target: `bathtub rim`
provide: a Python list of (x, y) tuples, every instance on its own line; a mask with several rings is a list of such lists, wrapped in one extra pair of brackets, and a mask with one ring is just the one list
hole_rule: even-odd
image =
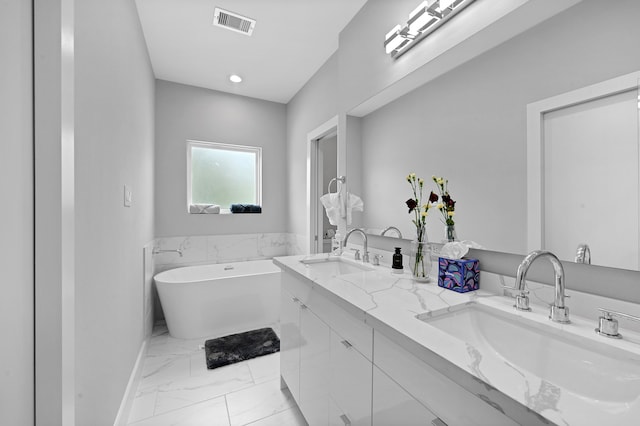
[[(281, 269), (274, 264), (271, 259), (254, 259), (252, 260), (226, 262), (210, 263), (195, 265), (180, 266), (160, 272), (154, 275), (153, 279), (156, 284), (177, 285), (183, 284), (200, 283), (210, 281), (234, 278), (235, 277), (245, 277), (257, 275), (281, 273)], [(176, 275), (178, 270), (183, 273), (198, 269), (217, 269), (223, 272), (227, 272), (223, 267), (231, 266), (235, 268), (236, 265), (245, 265), (248, 263), (260, 263), (274, 267), (262, 270), (246, 270), (239, 274), (217, 275), (213, 275), (197, 279), (188, 279), (183, 277), (177, 278), (171, 278), (171, 275)]]

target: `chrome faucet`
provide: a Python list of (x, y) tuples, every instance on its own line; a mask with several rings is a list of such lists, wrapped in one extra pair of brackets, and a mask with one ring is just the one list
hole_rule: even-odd
[(398, 238), (402, 239), (402, 235), (400, 230), (397, 227), (393, 226), (389, 226), (381, 232), (380, 236), (385, 236), (385, 235), (387, 232), (392, 230), (396, 232), (398, 236)]
[(183, 250), (179, 248), (179, 249), (162, 250), (158, 248), (154, 248), (152, 252), (153, 255), (164, 253), (178, 253), (180, 257), (183, 257)]
[(591, 264), (591, 254), (589, 246), (585, 243), (581, 243), (583, 244), (579, 244), (576, 252), (575, 261), (577, 263), (587, 264)]
[(557, 256), (550, 252), (541, 250), (537, 250), (528, 254), (521, 263), (517, 270), (515, 287), (520, 293), (516, 298), (516, 309), (530, 311), (529, 304), (528, 293), (525, 288), (526, 284), (526, 275), (529, 268), (536, 259), (546, 257), (553, 265), (555, 277), (555, 298), (554, 303), (550, 308), (550, 313), (549, 317), (552, 321), (562, 323), (570, 323), (569, 310), (564, 303), (565, 295), (564, 272), (563, 267)]
[(363, 242), (363, 252), (362, 261), (366, 263), (370, 262), (369, 261), (369, 254), (367, 248), (367, 237), (365, 233), (362, 229), (358, 228), (353, 229), (347, 233), (343, 241), (343, 246), (346, 247), (347, 243), (348, 240), (351, 234), (355, 232), (359, 232), (362, 236)]

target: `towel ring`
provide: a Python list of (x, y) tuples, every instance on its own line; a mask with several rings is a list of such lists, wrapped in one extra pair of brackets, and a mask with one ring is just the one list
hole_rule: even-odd
[(331, 179), (328, 184), (327, 191), (327, 193), (331, 193), (330, 187), (333, 182), (336, 182), (336, 193), (340, 192), (340, 185), (339, 187), (338, 183), (345, 183), (346, 179), (346, 177), (344, 176), (340, 176)]

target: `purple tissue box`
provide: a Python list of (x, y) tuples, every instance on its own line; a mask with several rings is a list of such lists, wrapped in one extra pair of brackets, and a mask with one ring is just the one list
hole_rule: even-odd
[(439, 257), (438, 286), (462, 293), (479, 289), (479, 263), (477, 259), (452, 259)]

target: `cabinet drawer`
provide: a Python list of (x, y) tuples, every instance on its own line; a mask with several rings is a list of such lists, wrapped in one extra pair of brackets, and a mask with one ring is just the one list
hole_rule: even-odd
[(485, 425), (489, 426), (508, 425), (517, 425), (517, 423), (440, 373), (436, 370), (378, 332), (375, 333), (374, 361), (377, 366), (426, 407), (450, 426), (461, 425)]
[(306, 303), (309, 308), (321, 318), (334, 330), (358, 350), (366, 358), (371, 361), (373, 354), (373, 330), (369, 325), (364, 322), (364, 314), (361, 320), (340, 307), (319, 292), (315, 288), (311, 293)]

